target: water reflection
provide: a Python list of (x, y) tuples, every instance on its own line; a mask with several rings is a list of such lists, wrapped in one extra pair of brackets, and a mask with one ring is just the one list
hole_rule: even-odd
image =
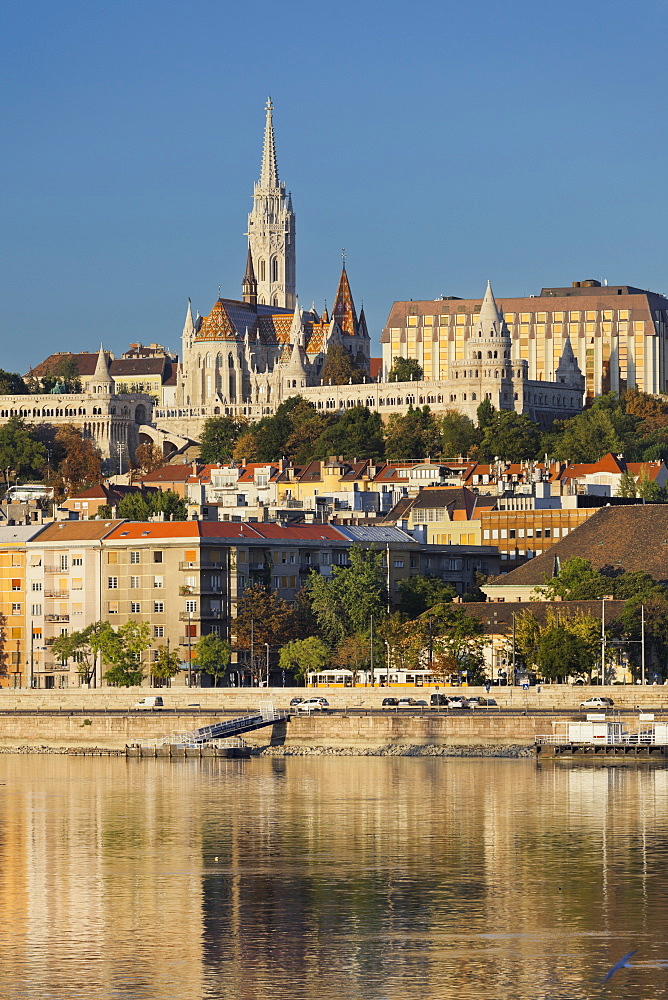
[(573, 998), (599, 995), (604, 972), (625, 952), (638, 948), (632, 968), (621, 970), (606, 988), (620, 995), (664, 996), (667, 972), (662, 919), (667, 887), (668, 771), (661, 769), (536, 767), (531, 761), (374, 758), (160, 761), (1, 756), (0, 767), (0, 899), (4, 929), (0, 961), (3, 999), (88, 997), (215, 1000), (431, 998)]

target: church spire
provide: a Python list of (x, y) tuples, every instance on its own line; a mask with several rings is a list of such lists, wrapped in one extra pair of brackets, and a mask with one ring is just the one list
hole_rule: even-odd
[(266, 106), (266, 117), (264, 139), (260, 181), (260, 185), (264, 190), (278, 188), (279, 183), (273, 124), (273, 104), (269, 96)]
[(242, 284), (243, 301), (248, 303), (254, 306), (257, 305), (257, 282), (253, 265), (252, 251), (249, 243), (248, 249), (246, 269)]
[(344, 250), (343, 265), (333, 309), (332, 316), (339, 326), (342, 332), (350, 336), (356, 336), (358, 332), (358, 320), (347, 274)]
[(266, 119), (260, 180), (254, 184), (253, 209), (249, 214), (247, 234), (257, 283), (257, 305), (276, 306), (293, 310), (296, 299), (296, 226), (291, 197), (287, 192), (285, 183), (279, 180), (277, 163), (273, 122), (273, 105), (270, 98), (266, 106)]

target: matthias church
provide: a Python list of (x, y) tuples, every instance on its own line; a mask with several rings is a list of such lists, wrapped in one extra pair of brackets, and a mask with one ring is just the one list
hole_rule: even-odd
[(241, 299), (218, 298), (208, 315), (194, 317), (189, 303), (182, 338), (182, 373), (176, 395), (177, 416), (189, 414), (195, 419), (216, 414), (259, 416), (272, 412), (282, 400), (310, 386), (320, 386), (320, 375), (328, 349), (335, 343), (343, 346), (361, 370), (369, 375), (370, 341), (363, 309), (357, 315), (344, 262), (330, 317), (326, 308), (319, 314), (313, 306), (302, 310), (296, 293), (296, 224), (291, 195), (279, 178), (273, 122), (273, 105), (268, 100), (260, 176), (254, 187), (253, 206), (248, 218), (248, 250)]

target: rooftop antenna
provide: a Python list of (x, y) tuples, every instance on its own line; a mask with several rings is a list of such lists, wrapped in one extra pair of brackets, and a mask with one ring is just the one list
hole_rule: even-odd
[(342, 248), (342, 259), (343, 269), (345, 269), (346, 265), (346, 252), (345, 248)]
[(221, 287), (219, 283), (218, 288), (218, 297), (220, 300), (221, 296)]

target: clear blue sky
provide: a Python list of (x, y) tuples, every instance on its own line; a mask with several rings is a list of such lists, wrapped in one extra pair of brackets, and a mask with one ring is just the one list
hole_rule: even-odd
[(298, 292), (303, 305), (332, 303), (345, 246), (353, 294), (365, 306), (372, 336), (377, 340), (394, 299), (481, 295), (489, 277), (498, 297), (536, 293), (543, 287), (591, 277), (667, 292), (666, 81), (667, 0), (614, 3), (461, 2), (346, 0), (326, 5), (298, 0), (247, 3), (206, 0), (2, 0), (0, 22), (4, 152), (0, 173), (2, 239), (0, 367), (23, 372), (55, 349), (94, 349), (101, 341), (118, 354), (135, 339), (178, 347), (187, 298), (205, 314), (221, 289), (236, 298), (244, 270), (246, 218), (259, 168), (266, 96), (274, 99), (279, 171), (293, 195), (297, 218)]

